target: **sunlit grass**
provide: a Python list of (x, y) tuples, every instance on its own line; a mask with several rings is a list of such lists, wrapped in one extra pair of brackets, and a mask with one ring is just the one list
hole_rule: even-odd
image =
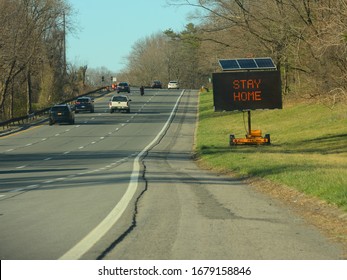
[(222, 171), (232, 171), (240, 177), (257, 176), (280, 183), (325, 200), (347, 210), (347, 117), (346, 106), (341, 105), (332, 110), (322, 105), (301, 103), (294, 106), (284, 106), (284, 110), (262, 110), (252, 111), (252, 129), (261, 129), (263, 133), (271, 133), (271, 146), (229, 146), (229, 134), (233, 134), (237, 137), (244, 137), (246, 133), (247, 121), (247, 115), (240, 112), (213, 112), (213, 93), (203, 93), (200, 97), (200, 117), (197, 142), (197, 152), (202, 160), (210, 167)]

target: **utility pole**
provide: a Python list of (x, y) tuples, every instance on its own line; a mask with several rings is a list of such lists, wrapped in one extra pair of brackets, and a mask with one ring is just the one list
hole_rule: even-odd
[(67, 71), (66, 53), (66, 26), (65, 11), (63, 11), (63, 64), (64, 70), (63, 68), (64, 73), (64, 77), (66, 77)]

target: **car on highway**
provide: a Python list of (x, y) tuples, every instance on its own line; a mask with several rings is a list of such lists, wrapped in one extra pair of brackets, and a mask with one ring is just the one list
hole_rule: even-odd
[(162, 87), (162, 83), (158, 80), (157, 80), (153, 81), (153, 83), (151, 84), (151, 88), (157, 88), (161, 89)]
[(179, 89), (179, 83), (176, 81), (170, 81), (168, 84), (168, 89)]
[(117, 86), (117, 93), (124, 92), (130, 93), (130, 87), (128, 83), (126, 82), (120, 82)]
[(69, 104), (62, 104), (58, 105), (54, 105), (49, 111), (49, 125), (52, 125), (56, 123), (63, 123), (74, 124), (75, 122), (75, 115), (73, 110)]
[(90, 113), (94, 113), (94, 100), (90, 97), (80, 97), (75, 101), (74, 110), (75, 108), (75, 113), (77, 113), (81, 111), (89, 111)]
[(110, 113), (113, 113), (115, 111), (125, 111), (128, 113), (130, 113), (130, 103), (131, 99), (129, 99), (129, 97), (125, 95), (115, 95), (111, 97), (109, 104), (109, 109)]

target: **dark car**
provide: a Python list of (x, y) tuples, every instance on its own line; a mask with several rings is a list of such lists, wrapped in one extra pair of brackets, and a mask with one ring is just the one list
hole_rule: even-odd
[(117, 86), (117, 93), (124, 92), (130, 93), (130, 87), (128, 83), (124, 82), (120, 82)]
[(160, 88), (161, 90), (162, 86), (162, 83), (159, 81), (153, 81), (152, 86), (151, 84), (151, 88)]
[(74, 112), (70, 106), (71, 105), (66, 104), (62, 104), (60, 105), (56, 105), (51, 108), (49, 112), (49, 125), (52, 125), (56, 123), (63, 123), (74, 124), (75, 122), (75, 116)]
[(90, 113), (94, 113), (94, 100), (90, 97), (79, 97), (75, 102), (75, 106), (74, 108), (76, 113), (80, 112), (81, 111), (89, 111)]

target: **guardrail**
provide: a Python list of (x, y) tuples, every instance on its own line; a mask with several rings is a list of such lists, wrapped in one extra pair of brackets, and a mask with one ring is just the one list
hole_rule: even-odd
[[(2, 129), (4, 130), (8, 128), (12, 125), (23, 125), (31, 122), (39, 117), (44, 116), (42, 115), (47, 115), (51, 107), (49, 107), (34, 112), (28, 115), (14, 118), (1, 122), (0, 123), (0, 127), (4, 128)], [(60, 103), (59, 104), (71, 103), (71, 102), (75, 100), (79, 97), (86, 96), (90, 96), (94, 98), (99, 97), (103, 95), (108, 93), (110, 91), (107, 91), (105, 87), (102, 87), (90, 92), (71, 98)], [(94, 96), (97, 95), (99, 96)]]

